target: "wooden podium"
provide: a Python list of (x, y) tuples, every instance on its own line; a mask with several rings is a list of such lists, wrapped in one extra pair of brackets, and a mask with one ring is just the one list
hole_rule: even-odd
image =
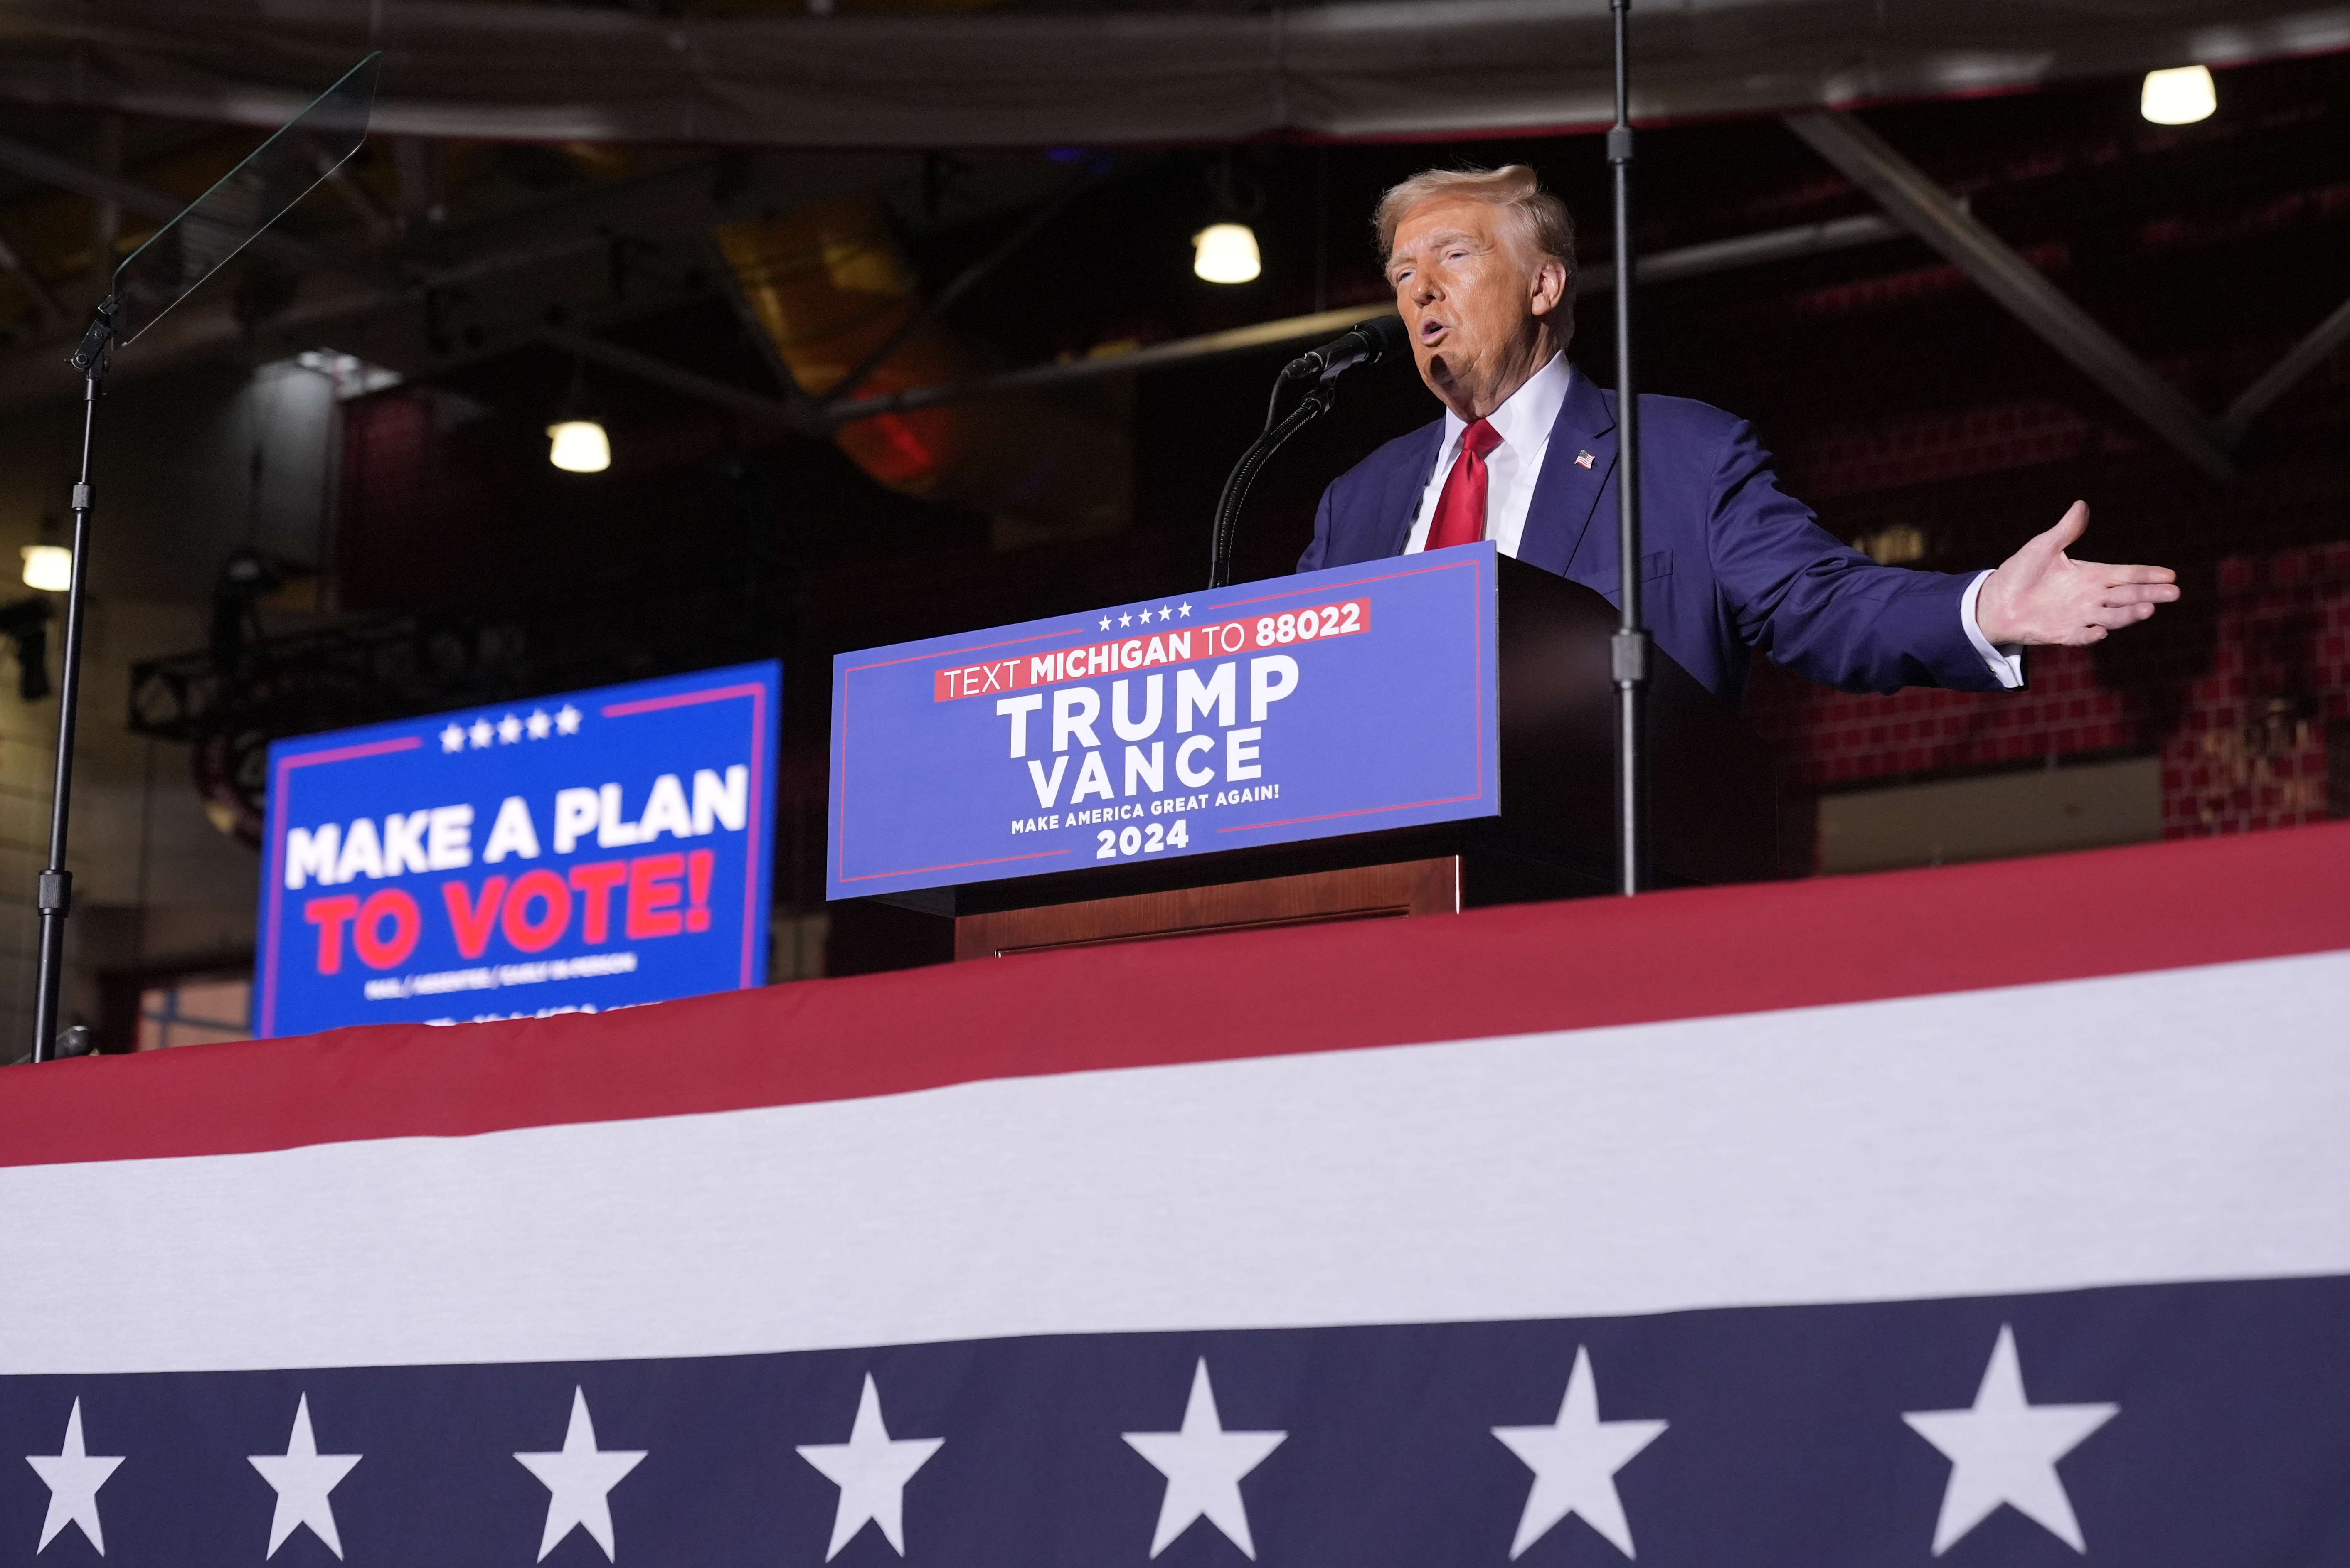
[[(1498, 559), (1501, 815), (890, 895), (884, 901), (952, 920), (957, 960), (1250, 928), (1457, 911), (1465, 908), (1612, 893), (1615, 885), (1614, 696), (1608, 657), (1617, 611), (1591, 589), (1505, 557)], [(1677, 664), (1659, 652), (1649, 691), (1653, 863), (1661, 887), (1764, 879), (1776, 874), (1776, 802), (1773, 762), (1757, 734)]]

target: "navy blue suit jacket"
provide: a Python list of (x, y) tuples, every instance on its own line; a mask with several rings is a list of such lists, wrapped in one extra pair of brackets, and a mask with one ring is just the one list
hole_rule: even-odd
[[(1691, 400), (1644, 394), (1641, 400), (1643, 616), (1662, 649), (1732, 707), (1742, 699), (1751, 648), (1814, 680), (1849, 691), (1890, 691), (1909, 684), (1995, 691), (1999, 684), (1962, 627), (1959, 603), (1972, 576), (1881, 566), (1824, 531), (1805, 506), (1779, 491), (1771, 458), (1746, 421)], [(1596, 388), (1578, 369), (1555, 424), (1516, 558), (1592, 587), (1615, 602), (1619, 583), (1614, 392)], [(1318, 506), (1314, 539), (1298, 564), (1302, 572), (1401, 554), (1441, 445), (1442, 420), (1386, 444), (1330, 485)], [(1594, 455), (1588, 469), (1575, 462), (1582, 451)]]

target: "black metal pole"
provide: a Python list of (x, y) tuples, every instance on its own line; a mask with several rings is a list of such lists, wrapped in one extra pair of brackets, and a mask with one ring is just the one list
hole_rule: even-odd
[(86, 370), (80, 476), (72, 492), (73, 526), (72, 555), (59, 689), (58, 731), (47, 864), (37, 878), (36, 899), (40, 927), (32, 1062), (47, 1061), (54, 1050), (62, 1002), (64, 942), (71, 899), (71, 878), (66, 866), (86, 593), (90, 517), (92, 509), (91, 468), (95, 416), (108, 359), (103, 341)]
[(1617, 691), (1618, 843), (1619, 892), (1629, 897), (1648, 883), (1645, 703), (1650, 639), (1642, 624), (1638, 413), (1633, 344), (1634, 250), (1631, 205), (1632, 131), (1628, 113), (1627, 0), (1612, 0), (1616, 120), (1607, 136), (1607, 153), (1613, 174), (1618, 452), (1616, 463), (1619, 503), (1619, 628), (1611, 643), (1612, 673)]

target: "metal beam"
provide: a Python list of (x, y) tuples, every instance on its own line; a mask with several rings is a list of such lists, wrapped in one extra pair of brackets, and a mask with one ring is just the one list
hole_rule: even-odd
[(36, 304), (62, 322), (71, 322), (71, 314), (26, 258), (11, 245), (4, 235), (0, 235), (0, 267), (16, 275), (27, 289)]
[(803, 418), (815, 419), (820, 404), (804, 389), (752, 303), (713, 235), (705, 233), (700, 246), (707, 260), (708, 271), (731, 306), (743, 337), (753, 346), (783, 391), (785, 403)]
[[(858, 155), (699, 159), (596, 186), (460, 228), (437, 230), (408, 259), (422, 274), (404, 283), (370, 275), (365, 287), (306, 288), (304, 299), (263, 325), (270, 333), (328, 332), (355, 317), (394, 308), (411, 308), (433, 289), (459, 288), (561, 261), (608, 245), (611, 233), (661, 235), (698, 233), (724, 219), (889, 182), (920, 168), (910, 157)], [(118, 379), (210, 355), (241, 352), (250, 346), (250, 334), (223, 299), (216, 308), (199, 302), (178, 307), (115, 367)], [(53, 342), (0, 358), (0, 408), (64, 392), (79, 382), (69, 376)], [(137, 186), (157, 205), (179, 212), (178, 198)]]
[[(545, 225), (534, 241), (520, 215), (493, 220), (462, 234), (436, 237), (464, 248), (408, 290), (411, 295), (552, 261), (605, 243), (602, 230), (615, 220), (660, 234), (749, 208), (814, 199), (894, 168), (891, 161), (861, 157), (816, 160), (813, 168), (759, 159), (742, 180), (713, 192), (714, 164), (698, 161), (556, 200), (528, 213)], [(1058, 387), (1338, 334), (1368, 316), (1392, 313), (1384, 301), (1284, 318), (1197, 337), (879, 397), (858, 399), (823, 409), (795, 388), (780, 401), (584, 333), (547, 327), (536, 332), (541, 340), (653, 383), (807, 434), (822, 436), (852, 421), (890, 412)], [(1643, 282), (1666, 282), (1898, 238), (1907, 231), (1881, 217), (1866, 215), (1772, 231), (1654, 254), (1639, 263)], [(400, 294), (360, 292), (296, 306), (271, 326), (322, 331), (338, 319), (396, 304)], [(705, 244), (712, 269), (733, 296), (746, 327), (786, 387), (790, 377), (712, 246)], [(182, 350), (241, 342), (240, 328), (225, 310)], [(1577, 273), (1577, 293), (1607, 286), (1613, 269), (1602, 264)], [(7, 373), (20, 367), (0, 359), (0, 406), (22, 398)], [(55, 354), (44, 348), (31, 357), (43, 372), (50, 371)]]
[(821, 437), (827, 433), (825, 425), (799, 409), (668, 361), (580, 332), (547, 327), (538, 336), (549, 345), (650, 382), (736, 412), (772, 422), (803, 434)]
[[(1641, 258), (1637, 265), (1636, 278), (1643, 286), (1903, 238), (1908, 232), (1883, 215), (1863, 214), (1765, 232), (1660, 252)], [(1575, 290), (1578, 296), (1612, 288), (1615, 268), (1609, 262), (1577, 270)]]
[(1821, 112), (1787, 116), (1784, 124), (1871, 196), (1893, 216), (1958, 266), (2030, 328), (2215, 480), (2231, 479), (2236, 469), (2221, 431), (2132, 352), (1875, 132), (1848, 113)]
[(919, 160), (904, 155), (827, 153), (795, 157), (754, 154), (696, 157), (589, 186), (470, 223), (433, 230), (423, 253), (437, 283), (507, 256), (606, 244), (613, 234), (651, 239), (701, 233), (715, 223), (786, 208), (845, 192), (885, 187), (919, 171)]
[[(171, 222), (189, 204), (188, 200), (125, 177), (109, 173), (12, 138), (0, 137), (0, 166), (39, 182), (68, 190), (144, 216), (160, 224)], [(255, 237), (247, 248), (298, 270), (338, 272), (380, 284), (397, 281), (395, 275), (372, 258), (348, 256), (279, 232), (268, 231)]]
[(380, 247), (390, 244), (398, 239), (399, 228), (397, 221), (351, 173), (347, 162), (332, 167), (325, 176), (328, 184), (366, 227), (371, 244)]
[(2346, 300), (2272, 368), (2234, 400), (2220, 422), (2220, 432), (2232, 445), (2241, 443), (2253, 423), (2294, 384), (2320, 364), (2345, 341), (2350, 341), (2350, 300)]
[(1392, 305), (1343, 308), (1272, 321), (1120, 352), (1098, 352), (1089, 357), (979, 378), (967, 381), (855, 400), (825, 410), (833, 426), (877, 415), (1012, 393), (1039, 390), (1322, 336), (1335, 336), (1368, 317), (1394, 313)]
[[(879, 414), (1018, 391), (1034, 390), (1193, 361), (1288, 342), (1337, 335), (1368, 316), (1393, 314), (1394, 306), (1385, 301), (1281, 319), (1124, 352), (1108, 353), (977, 379), (969, 381), (835, 404), (825, 410), (833, 424)], [(1863, 215), (1772, 231), (1653, 254), (1638, 264), (1642, 283), (1666, 282), (1900, 238), (1907, 232), (1885, 217)], [(1578, 296), (1612, 286), (1613, 265), (1601, 264), (1578, 270), (1575, 286)]]

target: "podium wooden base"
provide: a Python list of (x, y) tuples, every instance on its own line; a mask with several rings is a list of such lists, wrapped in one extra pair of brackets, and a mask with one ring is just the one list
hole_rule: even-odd
[(1462, 858), (1457, 855), (958, 916), (954, 920), (957, 961), (1046, 950), (1276, 926), (1455, 912), (1462, 907)]

